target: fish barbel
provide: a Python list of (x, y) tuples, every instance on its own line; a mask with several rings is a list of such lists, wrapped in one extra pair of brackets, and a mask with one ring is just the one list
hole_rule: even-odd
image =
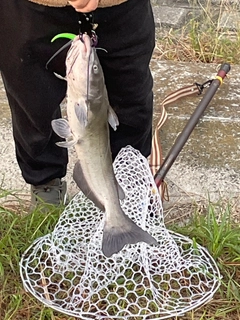
[(109, 131), (108, 122), (115, 131), (119, 123), (117, 116), (109, 104), (109, 102), (102, 69), (95, 48), (91, 46), (91, 40), (88, 35), (83, 35), (83, 38), (75, 37), (67, 54), (66, 63), (67, 95), (67, 113), (68, 121), (64, 119), (57, 119), (52, 121), (52, 125), (53, 129), (58, 135), (66, 140), (58, 143), (59, 146), (68, 148), (74, 145), (79, 159), (74, 168), (73, 177), (79, 187), (86, 196), (99, 208), (105, 213), (105, 222), (103, 231), (102, 246), (102, 250), (105, 256), (109, 257), (113, 254), (118, 252), (127, 244), (134, 244), (140, 242), (144, 242), (157, 245), (157, 241), (148, 233), (136, 225), (123, 211), (120, 205), (120, 200), (124, 199), (124, 192), (116, 180), (113, 170), (109, 136)]

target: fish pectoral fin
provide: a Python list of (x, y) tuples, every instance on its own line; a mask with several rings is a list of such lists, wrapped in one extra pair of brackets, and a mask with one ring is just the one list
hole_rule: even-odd
[(110, 225), (106, 222), (103, 230), (102, 251), (106, 257), (111, 257), (114, 253), (118, 253), (126, 244), (135, 244), (139, 242), (144, 242), (148, 244), (158, 245), (158, 242), (150, 234), (139, 227), (127, 216), (125, 214), (123, 221), (121, 225), (119, 223), (115, 225)]
[(76, 139), (72, 139), (70, 140), (57, 142), (56, 145), (58, 145), (60, 147), (69, 148), (73, 146), (77, 143), (77, 140)]
[(77, 185), (79, 187), (86, 197), (90, 199), (100, 210), (104, 212), (105, 210), (104, 206), (98, 198), (96, 194), (94, 193), (90, 187), (88, 182), (85, 177), (82, 169), (80, 161), (77, 161), (74, 167), (73, 174), (73, 178)]
[(87, 107), (83, 106), (82, 107), (79, 103), (75, 103), (74, 107), (76, 116), (78, 120), (81, 125), (82, 126), (86, 127), (88, 122), (87, 115)]
[(115, 132), (117, 129), (118, 124), (119, 126), (119, 121), (117, 116), (115, 112), (112, 108), (113, 107), (109, 106), (108, 111), (108, 122)]
[(55, 119), (51, 121), (52, 128), (57, 135), (61, 137), (66, 139), (72, 137), (72, 133), (68, 122), (66, 119), (59, 118), (61, 119)]

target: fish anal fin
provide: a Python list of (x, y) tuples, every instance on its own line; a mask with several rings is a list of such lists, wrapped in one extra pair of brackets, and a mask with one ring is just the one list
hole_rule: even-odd
[(158, 243), (150, 234), (139, 227), (128, 217), (124, 215), (124, 224), (114, 226), (110, 225), (106, 222), (103, 230), (102, 251), (106, 257), (111, 257), (114, 253), (118, 253), (126, 244), (135, 244), (139, 242), (144, 242), (148, 244), (158, 245)]
[(77, 161), (74, 167), (73, 174), (73, 178), (77, 185), (87, 198), (89, 198), (100, 210), (104, 212), (105, 210), (104, 206), (95, 194), (91, 189), (85, 177), (81, 166), (80, 161)]

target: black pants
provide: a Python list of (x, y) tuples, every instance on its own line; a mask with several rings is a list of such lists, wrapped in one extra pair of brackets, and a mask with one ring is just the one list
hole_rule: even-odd
[[(0, 42), (0, 68), (11, 110), (13, 129), (17, 160), (26, 182), (35, 185), (43, 184), (55, 178), (62, 178), (66, 173), (68, 158), (66, 149), (56, 146), (55, 142), (60, 140), (51, 129), (51, 120), (61, 116), (59, 105), (65, 95), (66, 89), (66, 83), (56, 77), (50, 70), (46, 70), (45, 65), (48, 60), (65, 41), (61, 39), (51, 43), (50, 41), (57, 33), (66, 32), (78, 33), (78, 15), (72, 7), (59, 8), (47, 7), (35, 4), (25, 0), (9, 0), (0, 2), (0, 19), (1, 23)], [(97, 50), (103, 69), (110, 102), (119, 117), (120, 125), (116, 132), (110, 131), (111, 146), (114, 159), (121, 148), (129, 144), (141, 151), (143, 155), (148, 156), (151, 148), (151, 136), (153, 100), (152, 91), (152, 79), (149, 69), (149, 63), (154, 45), (154, 23), (149, 0), (128, 0), (127, 2), (115, 7), (97, 9), (94, 15), (95, 22), (98, 26), (96, 32), (99, 38), (98, 46), (108, 51)], [(64, 60), (59, 57), (58, 62), (54, 68), (60, 73), (64, 66)]]

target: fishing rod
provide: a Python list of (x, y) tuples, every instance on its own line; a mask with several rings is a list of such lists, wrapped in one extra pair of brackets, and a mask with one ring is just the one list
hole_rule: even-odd
[(198, 105), (181, 133), (180, 133), (171, 149), (160, 167), (156, 173), (154, 177), (155, 182), (158, 188), (163, 181), (167, 173), (173, 164), (180, 152), (184, 146), (193, 130), (197, 124), (202, 115), (215, 94), (220, 85), (223, 83), (223, 80), (231, 69), (230, 64), (225, 63), (221, 65), (221, 66), (215, 78), (211, 83), (207, 91)]

